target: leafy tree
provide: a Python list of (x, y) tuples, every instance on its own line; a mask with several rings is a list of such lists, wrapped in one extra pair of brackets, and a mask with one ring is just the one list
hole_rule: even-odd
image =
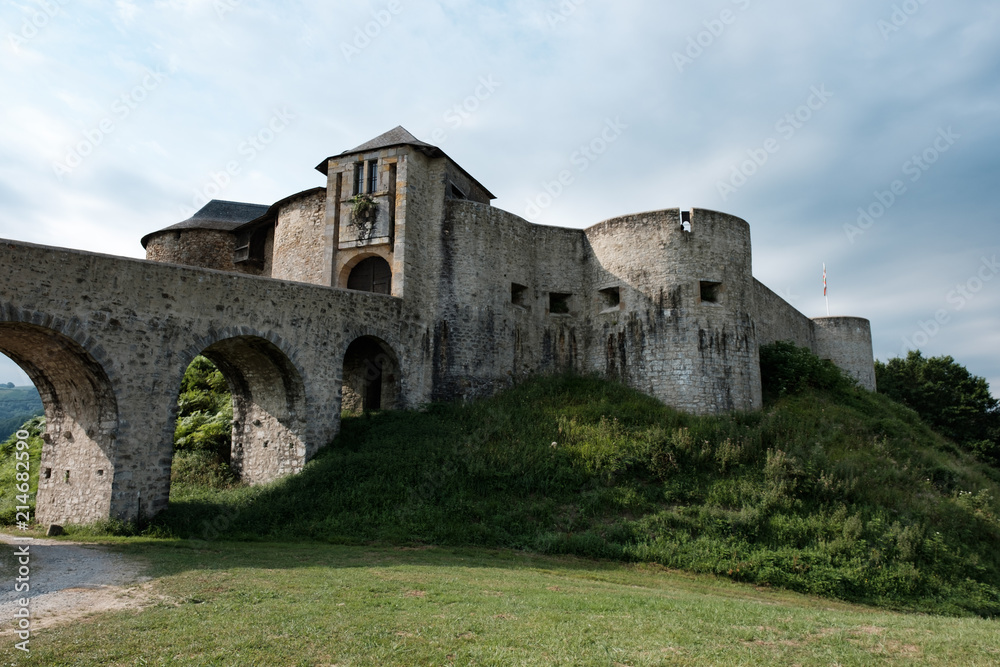
[(787, 341), (781, 341), (762, 346), (760, 350), (760, 360), (763, 389), (766, 396), (770, 398), (800, 393), (809, 388), (826, 390), (836, 392), (842, 392), (854, 386), (856, 382), (829, 360), (822, 360), (808, 349)]
[(174, 447), (175, 455), (172, 467), (172, 478), (176, 481), (219, 487), (231, 484), (234, 480), (228, 466), (231, 448), (232, 402), (227, 381), (211, 361), (198, 355), (188, 368), (183, 379), (178, 399), (178, 414), (174, 437)]
[(912, 408), (928, 423), (938, 431), (970, 449), (986, 462), (1000, 465), (1000, 403), (991, 395), (988, 383), (984, 378), (973, 375), (950, 356), (926, 358), (918, 351), (910, 351), (905, 359), (895, 358), (885, 363), (876, 360), (875, 366), (878, 391)]

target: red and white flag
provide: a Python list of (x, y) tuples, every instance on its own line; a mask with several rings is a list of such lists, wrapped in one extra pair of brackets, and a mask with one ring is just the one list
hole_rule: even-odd
[(825, 263), (823, 265), (823, 283), (824, 297), (828, 296), (827, 295), (827, 273)]

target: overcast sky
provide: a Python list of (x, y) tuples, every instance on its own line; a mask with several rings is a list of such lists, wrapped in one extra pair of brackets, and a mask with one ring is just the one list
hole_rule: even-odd
[[(266, 204), (325, 182), (315, 164), (401, 124), (419, 138), (438, 145), (498, 196), (495, 205), (543, 224), (582, 227), (625, 213), (676, 207), (717, 209), (745, 218), (752, 227), (755, 276), (811, 317), (825, 315), (821, 265), (828, 265), (831, 313), (870, 318), (876, 358), (885, 360), (919, 347), (927, 356), (952, 355), (1000, 393), (1000, 187), (1000, 4), (993, 0), (854, 0), (825, 3), (725, 0), (668, 3), (649, 0), (336, 1), (161, 0), (5, 0), (0, 11), (0, 237), (142, 258), (141, 236), (181, 220), (209, 197)], [(26, 383), (24, 373), (3, 357), (0, 382)], [(569, 185), (545, 190), (565, 170)]]

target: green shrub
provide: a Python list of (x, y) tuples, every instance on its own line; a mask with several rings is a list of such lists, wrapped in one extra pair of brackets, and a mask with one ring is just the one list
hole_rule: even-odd
[(817, 389), (840, 393), (846, 392), (857, 383), (830, 361), (820, 359), (808, 349), (787, 341), (781, 341), (762, 346), (760, 350), (760, 359), (762, 383), (765, 395), (772, 397), (798, 394), (808, 389)]

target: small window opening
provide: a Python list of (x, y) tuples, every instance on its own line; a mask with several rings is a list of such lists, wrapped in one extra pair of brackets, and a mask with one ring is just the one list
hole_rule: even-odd
[(376, 160), (371, 160), (368, 164), (367, 193), (375, 193), (377, 188), (377, 177), (378, 173), (377, 170), (378, 164)]
[(460, 189), (453, 183), (449, 181), (448, 187), (448, 191), (447, 196), (451, 199), (463, 200), (467, 200), (468, 198), (464, 192)]
[(611, 287), (600, 290), (601, 304), (603, 310), (619, 309), (621, 305), (620, 288), (616, 286), (617, 287)]
[(689, 232), (691, 231), (691, 211), (681, 211), (681, 225), (683, 230)]
[(64, 474), (64, 483), (69, 483), (70, 479), (70, 471), (66, 470)]
[(101, 478), (104, 474), (104, 470), (102, 469), (98, 469), (97, 471), (97, 475)]
[(570, 310), (570, 306), (569, 301), (572, 294), (564, 293), (549, 293), (549, 314), (569, 314)]
[(527, 308), (527, 287), (523, 285), (515, 283), (511, 283), (511, 304), (524, 308)]
[(44, 479), (51, 479), (52, 468), (45, 468), (44, 471)]
[(718, 303), (720, 299), (722, 284), (718, 282), (704, 281), (700, 281), (700, 298), (702, 303)]
[(353, 188), (352, 194), (355, 196), (362, 193), (363, 172), (364, 166), (361, 162), (355, 164)]

